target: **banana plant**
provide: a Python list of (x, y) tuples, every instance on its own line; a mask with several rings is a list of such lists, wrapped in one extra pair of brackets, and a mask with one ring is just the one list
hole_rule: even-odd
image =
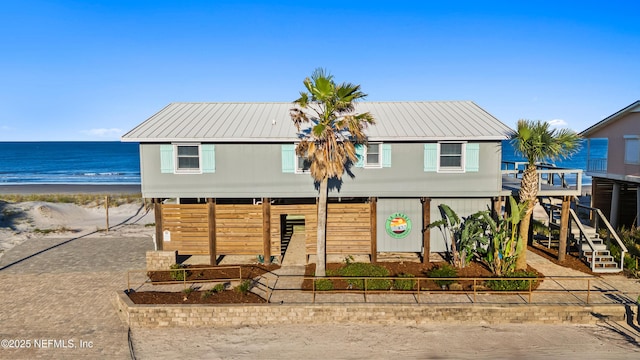
[(526, 214), (527, 208), (527, 203), (519, 203), (510, 195), (509, 200), (510, 210), (505, 218), (499, 218), (495, 220), (487, 214), (483, 214), (484, 222), (488, 224), (488, 232), (490, 239), (488, 248), (484, 260), (493, 273), (500, 276), (508, 272), (513, 271), (518, 254), (522, 251), (524, 244), (518, 230), (518, 225)]
[(464, 268), (478, 253), (482, 253), (488, 243), (488, 239), (486, 235), (487, 227), (483, 221), (484, 215), (488, 211), (481, 211), (464, 218), (459, 217), (449, 206), (442, 204), (439, 207), (443, 218), (428, 225), (428, 228), (440, 227), (443, 232), (449, 231), (451, 243), (451, 261), (453, 265), (459, 268)]

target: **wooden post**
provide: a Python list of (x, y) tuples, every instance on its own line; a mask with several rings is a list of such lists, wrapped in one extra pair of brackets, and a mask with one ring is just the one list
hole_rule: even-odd
[(494, 197), (493, 200), (493, 212), (492, 217), (493, 215), (494, 219), (498, 219), (501, 215), (502, 211), (502, 197), (500, 196), (498, 197)]
[(561, 220), (559, 240), (558, 261), (564, 261), (567, 250), (568, 234), (569, 215), (570, 201), (571, 197), (567, 196), (563, 196), (561, 211)]
[(210, 265), (213, 266), (217, 265), (216, 239), (216, 229), (215, 210), (216, 206), (215, 199), (211, 198), (207, 198), (208, 212), (208, 233), (209, 247), (210, 261)]
[(271, 264), (271, 246), (270, 239), (271, 241), (270, 226), (270, 214), (271, 216), (270, 207), (270, 198), (263, 198), (262, 201), (263, 233), (263, 248), (264, 264), (267, 265)]
[(376, 264), (377, 260), (377, 197), (370, 197), (370, 222), (371, 230), (370, 228), (371, 238), (371, 262)]
[(430, 263), (430, 230), (427, 226), (431, 223), (430, 218), (431, 198), (421, 198), (422, 206), (422, 213), (423, 213), (422, 226), (423, 248), (422, 261), (425, 265)]
[(105, 198), (105, 202), (106, 220), (106, 233), (110, 232), (109, 231), (109, 195), (106, 195)]
[(162, 203), (161, 199), (155, 198), (153, 199), (154, 205), (154, 212), (156, 228), (156, 250), (163, 250), (163, 235), (162, 212)]

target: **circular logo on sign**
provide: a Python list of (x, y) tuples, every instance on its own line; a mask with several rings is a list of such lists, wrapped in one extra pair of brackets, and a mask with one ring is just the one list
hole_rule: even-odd
[(411, 221), (405, 214), (399, 213), (395, 213), (387, 218), (386, 223), (386, 230), (388, 235), (394, 238), (403, 238), (407, 236), (411, 230)]

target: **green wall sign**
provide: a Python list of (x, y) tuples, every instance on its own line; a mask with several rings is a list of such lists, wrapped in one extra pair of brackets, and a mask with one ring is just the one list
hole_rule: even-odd
[(412, 225), (411, 221), (405, 214), (401, 213), (394, 213), (387, 218), (385, 227), (388, 235), (394, 238), (398, 239), (405, 238), (410, 233)]

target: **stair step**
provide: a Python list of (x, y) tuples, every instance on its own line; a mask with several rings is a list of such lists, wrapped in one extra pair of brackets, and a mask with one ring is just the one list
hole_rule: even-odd
[(618, 268), (597, 268), (593, 269), (593, 272), (600, 273), (617, 273), (622, 272), (622, 269)]
[[(614, 262), (615, 264), (615, 258), (614, 260), (613, 256), (607, 255), (596, 255), (595, 260), (596, 263), (610, 262)], [(587, 262), (591, 262), (593, 257), (589, 256), (587, 257), (586, 258)]]
[[(602, 252), (606, 251), (608, 252), (606, 245), (602, 244), (594, 244), (593, 250), (594, 250), (597, 252)], [(592, 250), (591, 247), (587, 244), (582, 244), (581, 248), (582, 248), (583, 253), (589, 252), (590, 254)]]
[(596, 262), (594, 267), (597, 268), (618, 268), (618, 264), (617, 263), (612, 261), (613, 262), (606, 261), (608, 262)]

